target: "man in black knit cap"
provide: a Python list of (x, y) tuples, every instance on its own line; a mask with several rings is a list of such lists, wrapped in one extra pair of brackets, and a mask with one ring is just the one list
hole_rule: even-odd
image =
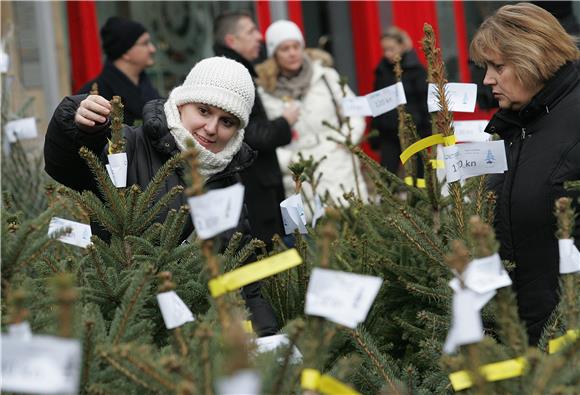
[(114, 96), (121, 96), (124, 106), (124, 123), (131, 126), (138, 120), (142, 120), (142, 110), (145, 103), (150, 100), (160, 98), (159, 94), (143, 71), (154, 64), (153, 56), (156, 51), (149, 34), (143, 25), (137, 22), (118, 17), (110, 17), (100, 31), (103, 50), (106, 56), (106, 61), (100, 76), (84, 85), (76, 94), (89, 93), (93, 83), (97, 82), (99, 94), (109, 100)]

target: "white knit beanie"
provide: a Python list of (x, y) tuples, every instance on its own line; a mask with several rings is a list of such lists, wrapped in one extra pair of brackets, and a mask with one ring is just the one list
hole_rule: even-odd
[(302, 47), (304, 47), (304, 38), (300, 29), (295, 23), (287, 20), (278, 20), (270, 25), (266, 31), (266, 43), (268, 55), (269, 57), (273, 56), (278, 46), (283, 42), (287, 40), (295, 40), (301, 43)]
[(255, 95), (255, 89), (252, 78), (245, 66), (238, 62), (224, 57), (212, 57), (201, 60), (193, 67), (187, 76), (183, 84), (173, 89), (168, 97), (178, 106), (187, 103), (201, 103), (217, 107), (237, 117), (241, 123), (240, 128), (245, 128), (254, 103)]

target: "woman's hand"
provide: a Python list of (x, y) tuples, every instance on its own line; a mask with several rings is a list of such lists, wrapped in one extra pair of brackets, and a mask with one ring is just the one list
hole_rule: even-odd
[(95, 130), (95, 126), (106, 123), (111, 110), (111, 105), (108, 100), (98, 95), (89, 95), (86, 99), (81, 102), (79, 107), (76, 112), (74, 120), (78, 127), (89, 132)]
[(298, 104), (293, 102), (286, 104), (284, 109), (282, 115), (286, 120), (290, 126), (294, 125), (297, 121), (299, 117), (300, 113), (300, 108)]

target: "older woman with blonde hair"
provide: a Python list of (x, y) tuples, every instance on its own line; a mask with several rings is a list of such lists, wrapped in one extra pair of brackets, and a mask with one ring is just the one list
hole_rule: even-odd
[[(540, 7), (527, 3), (504, 6), (481, 24), (470, 45), (471, 58), (477, 63), (486, 67), (484, 84), (491, 87), (500, 108), (486, 128), (487, 133), (498, 134), (505, 141), (508, 169), (504, 174), (491, 176), (489, 186), (497, 195), (495, 227), (498, 238), (501, 243), (500, 254), (502, 258), (515, 262), (516, 266), (513, 276), (520, 317), (526, 323), (530, 344), (538, 344), (545, 325), (558, 302), (559, 253), (556, 235), (557, 225), (553, 210), (555, 200), (562, 196), (572, 196), (576, 208), (578, 195), (563, 188), (566, 181), (580, 179), (580, 91), (579, 54), (574, 38), (567, 34), (555, 17)], [(572, 231), (576, 246), (580, 248), (580, 220)]]
[[(347, 134), (348, 127), (341, 117), (339, 104), (342, 97), (338, 74), (333, 68), (329, 67), (330, 59), (315, 52), (304, 50), (304, 39), (298, 26), (290, 21), (281, 20), (272, 24), (266, 31), (266, 41), (269, 58), (266, 62), (256, 68), (258, 75), (259, 92), (269, 118), (277, 118), (287, 106), (300, 106), (300, 116), (293, 129), (295, 135), (292, 143), (277, 150), (287, 196), (294, 193), (294, 183), (287, 164), (299, 160), (299, 154), (306, 158), (312, 156), (316, 161), (326, 157), (319, 166), (316, 175), (322, 174), (316, 193), (324, 197), (327, 192), (332, 200), (346, 202), (342, 197), (345, 192), (354, 192), (367, 201), (367, 190), (361, 173), (359, 161), (345, 148), (327, 138), (333, 138), (337, 140), (344, 139), (337, 131), (323, 125), (324, 121), (341, 128), (343, 136)], [(351, 139), (355, 144), (359, 141), (365, 129), (364, 118), (354, 117), (349, 121), (352, 128)], [(312, 190), (305, 183), (303, 191), (308, 199), (312, 199)], [(353, 95), (352, 91), (346, 86), (347, 95)]]

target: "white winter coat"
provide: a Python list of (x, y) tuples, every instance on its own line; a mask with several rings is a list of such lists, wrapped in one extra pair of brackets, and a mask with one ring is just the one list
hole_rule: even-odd
[[(359, 160), (345, 148), (335, 142), (327, 140), (327, 136), (342, 141), (348, 132), (347, 124), (343, 125), (343, 136), (321, 123), (325, 120), (332, 125), (339, 125), (334, 104), (329, 90), (322, 77), (326, 78), (338, 105), (340, 105), (342, 94), (339, 83), (339, 75), (334, 69), (322, 66), (321, 61), (312, 61), (313, 74), (310, 85), (306, 95), (298, 103), (300, 107), (300, 116), (297, 122), (292, 127), (296, 135), (291, 144), (277, 149), (277, 153), (283, 176), (285, 189), (287, 197), (294, 194), (294, 183), (291, 173), (288, 168), (289, 163), (299, 161), (298, 152), (306, 159), (311, 156), (317, 161), (326, 156), (325, 160), (319, 165), (316, 176), (323, 173), (316, 192), (323, 197), (328, 193), (334, 202), (340, 201), (345, 205), (344, 192), (353, 192), (357, 194), (353, 164), (354, 160), (361, 198), (366, 202), (368, 198), (367, 188), (362, 176)], [(268, 116), (271, 120), (281, 116), (285, 105), (284, 101), (266, 92), (260, 86), (258, 90)], [(350, 124), (352, 126), (351, 139), (355, 144), (359, 142), (365, 130), (365, 120), (361, 117), (350, 117)], [(303, 191), (305, 198), (313, 204), (312, 190), (309, 184), (303, 182)], [(353, 92), (347, 87), (347, 96), (354, 96)]]

